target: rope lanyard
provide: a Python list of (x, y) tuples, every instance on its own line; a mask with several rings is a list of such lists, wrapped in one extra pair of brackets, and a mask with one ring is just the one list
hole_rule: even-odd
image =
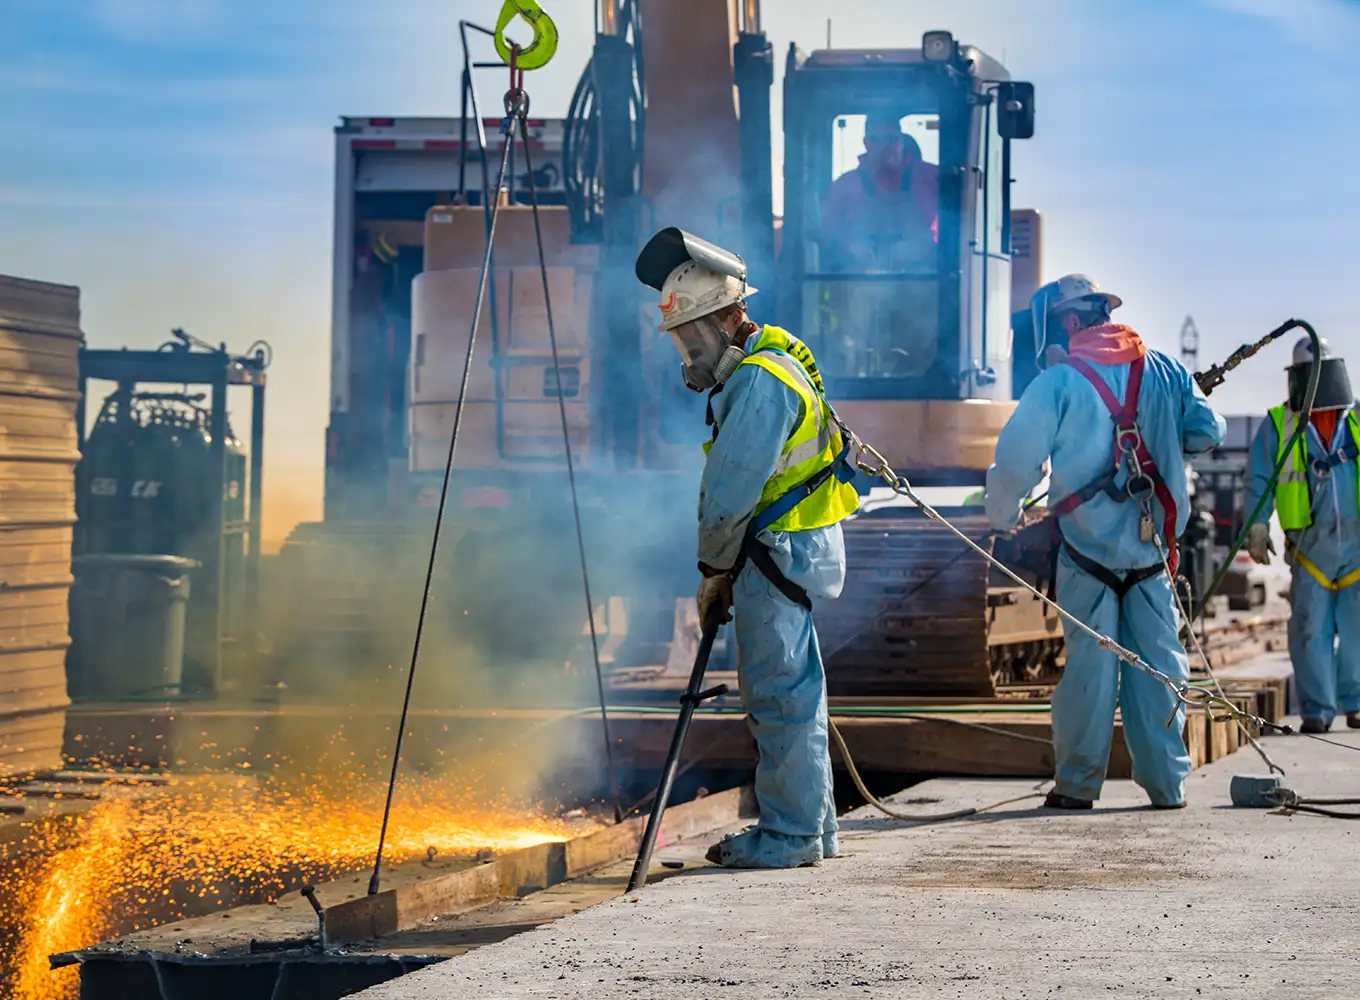
[[(518, 45), (509, 47), (510, 88), (505, 95), (504, 143), (495, 190), (484, 190), (484, 198), (491, 200), (475, 305), (443, 476), (419, 613), (417, 621), (374, 864), (368, 887), (369, 896), (379, 892), (381, 868), (422, 637), (430, 599), (436, 557), (445, 517), (455, 455), (471, 373), (471, 366), (491, 269), (495, 233), (516, 133), (520, 136), (526, 159), (532, 212), (556, 383), (566, 462), (575, 521), (577, 543), (599, 699), (609, 789), (616, 821), (622, 818), (619, 801), (594, 608), (590, 586), (556, 334), (551, 305), (546, 260), (527, 129), (528, 96), (523, 87), (523, 71), (543, 65), (552, 54), (549, 44), (547, 56), (531, 65), (520, 65)], [(539, 10), (535, 25), (552, 22)], [(516, 6), (523, 13), (523, 3)]]

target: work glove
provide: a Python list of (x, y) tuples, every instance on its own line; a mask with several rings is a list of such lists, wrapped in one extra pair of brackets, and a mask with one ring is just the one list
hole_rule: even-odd
[(700, 585), (696, 597), (701, 626), (708, 625), (710, 613), (715, 610), (721, 616), (717, 619), (721, 625), (732, 622), (733, 587), (731, 579), (726, 574), (704, 578)]
[(1256, 523), (1251, 527), (1247, 543), (1247, 550), (1253, 561), (1261, 565), (1270, 565), (1270, 555), (1276, 552), (1274, 545), (1269, 533), (1269, 525), (1265, 523)]
[(1044, 520), (1048, 512), (1046, 507), (1038, 505), (1031, 507), (1022, 506), (1017, 515), (1016, 525), (1008, 531), (990, 531), (988, 537), (996, 541), (1015, 537), (1034, 524)]

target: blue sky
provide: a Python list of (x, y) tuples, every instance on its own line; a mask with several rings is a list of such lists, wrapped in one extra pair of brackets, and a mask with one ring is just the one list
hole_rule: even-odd
[[(298, 517), (318, 515), (328, 390), (333, 126), (339, 115), (457, 114), (458, 18), (493, 24), (500, 4), (417, 0), (0, 0), (0, 235), (0, 272), (81, 285), (87, 335), (98, 346), (155, 346), (174, 325), (239, 348), (262, 336), (276, 347), (267, 478), (276, 535)], [(1038, 133), (1016, 154), (1016, 199), (1045, 213), (1045, 274), (1085, 270), (1125, 297), (1121, 315), (1158, 347), (1174, 349), (1186, 313), (1199, 323), (1202, 357), (1216, 358), (1294, 314), (1309, 319), (1337, 343), (1355, 342), (1358, 203), (1350, 187), (1360, 153), (1359, 5), (1351, 0), (984, 0), (765, 0), (765, 21), (778, 54), (794, 39), (808, 50), (824, 43), (828, 15), (837, 47), (913, 46), (923, 30), (942, 27), (998, 57), (1038, 88)], [(593, 4), (585, 0), (543, 0), (563, 35), (556, 61), (528, 78), (536, 115), (561, 114), (589, 50)], [(1260, 410), (1282, 395), (1286, 347), (1255, 362), (1220, 390), (1224, 412)]]

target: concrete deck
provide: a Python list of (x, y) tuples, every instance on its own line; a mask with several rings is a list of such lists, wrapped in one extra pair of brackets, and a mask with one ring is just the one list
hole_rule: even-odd
[[(1360, 823), (1299, 814), (1288, 817), (1229, 806), (1228, 776), (1266, 770), (1254, 752), (1246, 749), (1192, 773), (1186, 811), (1152, 812), (1132, 782), (1111, 782), (1094, 813), (1064, 814), (1018, 806), (953, 824), (907, 829), (864, 809), (842, 819), (844, 856), (815, 869), (780, 872), (732, 872), (703, 867), (677, 874), (631, 897), (617, 898), (358, 994), (367, 1000), (442, 1000), (446, 998), (657, 998), (851, 996), (906, 998), (1136, 997), (1331, 998), (1356, 995), (1360, 972)], [(1330, 736), (1354, 751), (1298, 737), (1270, 737), (1264, 745), (1289, 774), (1285, 782), (1303, 795), (1360, 797), (1360, 735), (1343, 724)], [(929, 812), (992, 801), (1026, 790), (1028, 781), (938, 780), (914, 787), (904, 797), (940, 797), (942, 803), (915, 807)]]

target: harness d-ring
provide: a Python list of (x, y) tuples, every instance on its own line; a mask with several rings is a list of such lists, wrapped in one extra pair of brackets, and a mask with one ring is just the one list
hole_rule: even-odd
[(505, 30), (517, 15), (528, 23), (533, 30), (533, 40), (518, 51), (516, 65), (519, 70), (532, 70), (544, 67), (554, 57), (558, 43), (558, 31), (553, 21), (535, 0), (505, 0), (496, 24), (494, 35), (494, 43), (497, 53), (503, 61), (510, 64), (512, 57), (512, 44), (505, 37)]
[(1134, 456), (1143, 445), (1143, 439), (1139, 428), (1136, 424), (1120, 425), (1116, 430), (1116, 445), (1124, 455)]
[(1151, 499), (1155, 492), (1156, 485), (1152, 478), (1140, 471), (1130, 477), (1125, 486), (1126, 493), (1134, 501), (1142, 503)]

